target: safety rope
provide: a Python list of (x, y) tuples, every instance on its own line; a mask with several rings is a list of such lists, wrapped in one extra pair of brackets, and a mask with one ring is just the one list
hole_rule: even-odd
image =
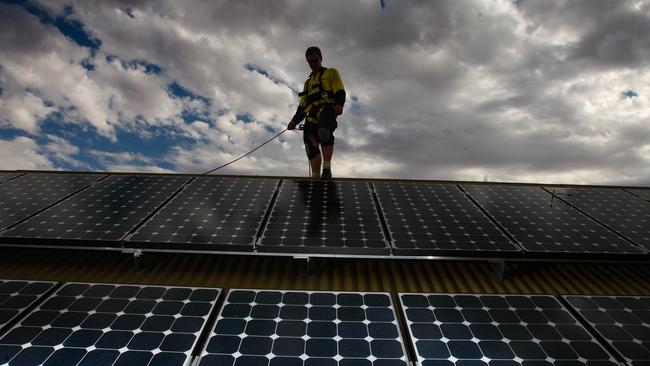
[(286, 128), (280, 132), (270, 139), (266, 141), (254, 149), (243, 155), (234, 160), (231, 161), (218, 167), (201, 174), (202, 175), (206, 175), (211, 173), (222, 168), (231, 164), (249, 155), (268, 143), (278, 137), (282, 134), (288, 130)]

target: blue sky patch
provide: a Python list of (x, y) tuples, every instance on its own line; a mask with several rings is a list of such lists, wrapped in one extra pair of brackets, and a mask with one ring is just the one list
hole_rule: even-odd
[[(64, 139), (74, 146), (79, 147), (79, 153), (70, 155), (72, 158), (86, 164), (88, 169), (102, 171), (107, 169), (103, 161), (133, 165), (144, 165), (142, 161), (128, 161), (122, 162), (103, 159), (91, 153), (91, 151), (97, 151), (111, 153), (120, 153), (127, 152), (133, 154), (140, 154), (151, 160), (153, 164), (166, 169), (174, 169), (173, 165), (163, 160), (173, 146), (190, 146), (194, 144), (195, 140), (182, 136), (180, 131), (168, 127), (164, 128), (155, 126), (140, 127), (140, 131), (145, 131), (149, 136), (144, 137), (139, 133), (117, 129), (116, 142), (98, 134), (95, 128), (87, 124), (66, 123), (62, 121), (60, 113), (52, 113), (40, 123), (41, 131), (37, 134), (33, 135), (23, 130), (8, 128), (0, 128), (0, 139), (11, 140), (22, 135), (34, 139), (39, 146), (47, 145), (50, 141), (46, 135), (52, 135)], [(53, 160), (55, 168), (62, 168), (68, 170), (80, 170), (79, 166), (74, 166), (64, 161), (57, 160), (53, 154), (48, 154), (49, 158)]]
[(107, 61), (110, 62), (117, 60), (119, 61), (124, 69), (142, 67), (145, 69), (145, 73), (150, 74), (160, 74), (163, 68), (158, 65), (149, 62), (145, 60), (133, 59), (135, 60), (123, 60), (115, 55), (107, 55), (106, 58)]
[(168, 85), (168, 92), (173, 96), (183, 98), (188, 98), (194, 100), (199, 100), (203, 102), (207, 105), (211, 105), (211, 99), (210, 99), (199, 94), (193, 92), (175, 81)]
[(630, 99), (634, 97), (638, 97), (639, 96), (638, 93), (633, 90), (626, 90), (628, 91), (624, 91), (622, 94), (625, 98), (629, 98)]
[(18, 5), (22, 7), (31, 14), (37, 17), (42, 23), (55, 26), (62, 34), (71, 39), (80, 46), (87, 47), (94, 51), (100, 48), (102, 41), (93, 37), (85, 29), (84, 25), (77, 20), (68, 18), (75, 13), (73, 7), (69, 5), (64, 8), (64, 16), (53, 16), (47, 12), (47, 10), (30, 1), (20, 0), (0, 0), (1, 3)]
[(254, 117), (249, 113), (245, 113), (243, 114), (237, 114), (236, 117), (237, 120), (240, 120), (245, 123), (249, 123), (253, 121), (254, 119)]
[(296, 96), (299, 92), (299, 91), (290, 86), (288, 83), (281, 79), (270, 74), (267, 70), (260, 66), (250, 63), (244, 65), (245, 69), (252, 72), (256, 72), (264, 76), (274, 83), (280, 85), (286, 86), (291, 89)]

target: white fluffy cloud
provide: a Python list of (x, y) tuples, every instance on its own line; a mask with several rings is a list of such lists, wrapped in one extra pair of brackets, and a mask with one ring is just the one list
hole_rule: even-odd
[(41, 147), (32, 139), (25, 137), (17, 137), (10, 140), (0, 140), (0, 158), (0, 169), (5, 170), (31, 170), (54, 169), (54, 164), (47, 156)]

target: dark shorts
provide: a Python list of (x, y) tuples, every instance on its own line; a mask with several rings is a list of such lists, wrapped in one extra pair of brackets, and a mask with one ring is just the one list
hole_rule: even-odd
[[(303, 133), (303, 140), (305, 144), (312, 145), (314, 141), (319, 144), (326, 146), (333, 145), (335, 139), (333, 134), (337, 127), (336, 113), (333, 107), (325, 107), (320, 113), (318, 123), (309, 122), (305, 122)], [(329, 128), (332, 137), (328, 143), (322, 143), (319, 137), (319, 128)]]

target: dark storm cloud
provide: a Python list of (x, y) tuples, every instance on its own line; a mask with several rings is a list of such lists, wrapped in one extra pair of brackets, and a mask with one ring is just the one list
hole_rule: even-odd
[(578, 60), (586, 60), (599, 66), (614, 67), (637, 67), (650, 65), (650, 13), (637, 13), (625, 12), (614, 18), (609, 18), (582, 38), (572, 53), (571, 58)]

